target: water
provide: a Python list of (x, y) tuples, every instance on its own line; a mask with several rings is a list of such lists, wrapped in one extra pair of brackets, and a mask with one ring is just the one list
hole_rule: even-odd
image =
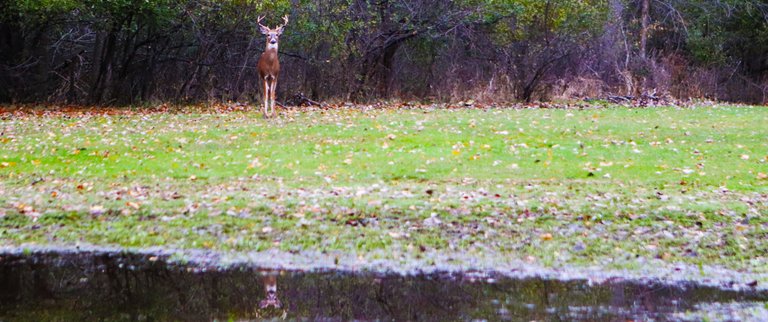
[(0, 321), (84, 320), (134, 321), (181, 320), (189, 321), (230, 320), (254, 320), (280, 318), (335, 321), (342, 320), (553, 320), (580, 320), (599, 321), (669, 319), (675, 314), (693, 310), (709, 303), (755, 303), (762, 308), (768, 297), (766, 293), (727, 291), (690, 284), (669, 285), (623, 281), (591, 285), (585, 281), (561, 281), (537, 279), (512, 279), (471, 274), (436, 274), (405, 276), (373, 273), (313, 272), (280, 271), (247, 267), (214, 268), (168, 263), (165, 258), (134, 254), (86, 252), (77, 254), (40, 253), (22, 255), (0, 255)]

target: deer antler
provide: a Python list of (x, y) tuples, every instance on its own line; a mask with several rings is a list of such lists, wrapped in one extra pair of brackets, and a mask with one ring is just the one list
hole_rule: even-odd
[(287, 25), (289, 20), (288, 19), (288, 15), (284, 15), (283, 18), (284, 24), (276, 26), (274, 30), (278, 31), (278, 36), (280, 33), (281, 35), (283, 31), (285, 26)]
[(264, 16), (258, 16), (257, 21), (257, 23), (260, 27), (269, 29), (268, 27), (261, 24), (261, 21), (266, 17)]
[(286, 16), (283, 16), (283, 22), (284, 22), (283, 24), (276, 27), (274, 28), (277, 29), (281, 29), (287, 25), (288, 23), (288, 15), (284, 15)]

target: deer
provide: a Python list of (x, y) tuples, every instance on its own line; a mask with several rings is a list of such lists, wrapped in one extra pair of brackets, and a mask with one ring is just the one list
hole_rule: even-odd
[(275, 115), (275, 106), (276, 88), (279, 74), (280, 66), (278, 58), (278, 46), (279, 38), (288, 22), (288, 17), (286, 14), (283, 18), (284, 23), (274, 28), (270, 28), (260, 23), (265, 16), (259, 16), (257, 20), (261, 33), (266, 36), (266, 48), (260, 57), (257, 67), (261, 81), (262, 79), (264, 92), (263, 109), (264, 117), (268, 118)]

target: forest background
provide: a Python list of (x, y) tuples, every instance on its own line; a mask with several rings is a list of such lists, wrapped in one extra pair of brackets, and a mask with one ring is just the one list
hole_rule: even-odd
[(696, 98), (763, 104), (768, 102), (768, 1), (748, 0), (461, 0), (324, 0), (320, 1), (286, 0), (269, 1), (227, 0), (5, 0), (0, 3), (0, 103), (41, 102), (98, 105), (142, 104), (156, 102), (259, 101), (259, 86), (255, 65), (265, 41), (258, 31), (257, 16), (266, 15), (266, 24), (276, 24), (284, 14), (291, 17), (280, 45), (282, 72), (277, 95), (288, 105), (295, 98), (362, 102), (385, 99), (428, 101), (479, 100), (489, 102), (526, 101), (605, 97), (609, 95), (662, 95), (682, 100)]

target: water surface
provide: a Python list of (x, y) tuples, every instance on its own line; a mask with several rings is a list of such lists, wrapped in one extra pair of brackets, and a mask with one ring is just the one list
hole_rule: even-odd
[(768, 294), (746, 291), (732, 291), (689, 284), (670, 285), (648, 282), (614, 281), (593, 285), (585, 281), (562, 281), (538, 279), (512, 279), (489, 275), (444, 273), (404, 276), (384, 273), (314, 272), (285, 271), (239, 266), (224, 269), (169, 263), (167, 258), (141, 254), (94, 252), (61, 254), (52, 252), (18, 255), (0, 255), (0, 321), (83, 320), (145, 321), (166, 320), (204, 321), (213, 320), (253, 320), (277, 318), (323, 320), (567, 320), (599, 321), (665, 319), (703, 305), (737, 302), (768, 302)]

